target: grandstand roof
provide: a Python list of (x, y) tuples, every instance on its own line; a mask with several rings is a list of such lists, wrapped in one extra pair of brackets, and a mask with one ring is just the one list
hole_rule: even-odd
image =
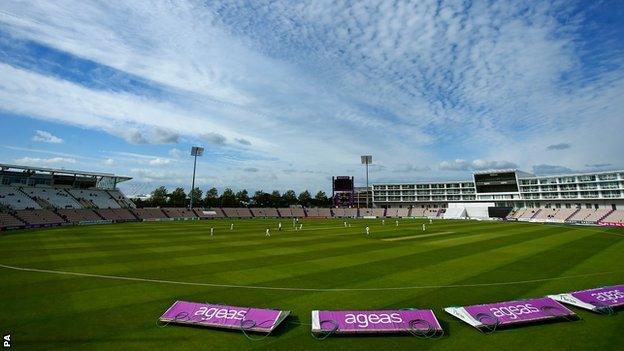
[(0, 170), (3, 171), (19, 170), (26, 171), (31, 171), (37, 173), (46, 173), (52, 175), (68, 175), (75, 176), (98, 177), (105, 177), (116, 178), (118, 182), (126, 181), (132, 179), (132, 177), (116, 175), (111, 173), (94, 172), (74, 171), (76, 170), (59, 169), (39, 167), (23, 166), (19, 165), (5, 164), (0, 164)]

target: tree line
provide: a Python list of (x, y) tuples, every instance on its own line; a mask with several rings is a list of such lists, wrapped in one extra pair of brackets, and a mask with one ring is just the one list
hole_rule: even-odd
[[(230, 188), (226, 188), (220, 195), (217, 189), (213, 187), (205, 192), (198, 188), (193, 188), (193, 207), (288, 207), (292, 205), (300, 205), (306, 207), (316, 206), (321, 207), (329, 207), (332, 199), (327, 197), (326, 193), (322, 191), (318, 191), (314, 197), (306, 190), (298, 194), (293, 190), (288, 190), (282, 194), (276, 190), (269, 193), (259, 190), (250, 196), (246, 189), (235, 192)], [(190, 203), (190, 194), (187, 194), (183, 188), (179, 187), (170, 192), (163, 185), (152, 191), (150, 199), (144, 200), (139, 199), (133, 200), (138, 207), (187, 207)]]

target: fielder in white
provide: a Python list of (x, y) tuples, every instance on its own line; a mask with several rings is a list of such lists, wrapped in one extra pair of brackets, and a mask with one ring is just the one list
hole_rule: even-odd
[(426, 226), (423, 222), (422, 227), (422, 231), (426, 231)]
[(280, 221), (278, 224), (278, 231), (282, 231), (282, 224)]
[(265, 233), (265, 237), (269, 237), (271, 236), (270, 234), (270, 230), (271, 229), (267, 228)]
[(366, 226), (365, 230), (366, 228), (366, 235), (370, 235), (370, 231), (369, 226)]
[(210, 236), (213, 236), (214, 234), (214, 229), (215, 228), (211, 227), (210, 232)]
[(234, 229), (234, 225), (235, 224), (231, 223), (230, 228), (230, 230), (233, 230)]

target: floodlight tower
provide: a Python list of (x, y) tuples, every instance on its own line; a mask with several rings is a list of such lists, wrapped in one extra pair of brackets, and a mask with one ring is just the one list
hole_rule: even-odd
[(369, 192), (368, 194), (369, 188), (369, 164), (372, 164), (372, 155), (362, 155), (361, 158), (361, 163), (366, 165), (366, 207), (369, 208)]
[(195, 180), (196, 166), (197, 157), (203, 155), (204, 149), (205, 148), (201, 147), (193, 146), (191, 149), (191, 154), (194, 158), (194, 165), (193, 170), (192, 185), (190, 195), (190, 210), (194, 209), (193, 208), (193, 196)]

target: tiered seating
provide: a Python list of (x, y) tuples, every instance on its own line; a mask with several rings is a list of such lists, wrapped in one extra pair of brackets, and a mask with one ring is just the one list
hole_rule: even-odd
[(57, 188), (46, 186), (38, 186), (36, 187), (26, 187), (22, 188), (22, 191), (32, 198), (36, 200), (37, 199), (43, 199), (53, 207), (62, 209), (69, 208), (78, 209), (84, 207), (79, 203), (70, 195), (62, 188)]
[(276, 218), (280, 217), (279, 216), (279, 214), (276, 208), (265, 208), (265, 213), (267, 217)]
[(534, 215), (535, 217), (536, 213), (540, 211), (540, 209), (527, 208), (523, 213), (518, 216), (518, 219), (531, 219)]
[(262, 218), (267, 217), (266, 210), (265, 208), (252, 208), (250, 209), (254, 217), (260, 217)]
[(198, 216), (192, 211), (186, 208), (162, 208), (162, 211), (170, 218), (194, 218)]
[(344, 218), (347, 217), (346, 212), (344, 208), (336, 208), (332, 209), (332, 210), (334, 214), (334, 217), (340, 218)]
[(15, 216), (27, 224), (35, 226), (58, 225), (65, 222), (62, 218), (52, 211), (50, 210), (36, 209), (34, 210), (20, 210), (15, 212)]
[(373, 209), (360, 208), (359, 213), (360, 217), (373, 216), (374, 216)]
[(89, 209), (61, 209), (57, 211), (57, 212), (61, 217), (68, 221), (77, 223), (89, 221), (97, 221), (102, 219), (95, 212)]
[(328, 208), (319, 208), (318, 211), (320, 217), (329, 218), (331, 218), (332, 217), (331, 212), (332, 211)]
[(425, 212), (428, 210), (425, 208), (418, 207), (414, 207), (411, 209), (410, 216), (413, 217), (425, 217)]
[(320, 217), (319, 211), (318, 208), (307, 208), (306, 211), (308, 217)]
[(133, 209), (132, 211), (138, 218), (143, 220), (150, 219), (167, 218), (167, 217), (161, 209), (157, 208), (143, 208), (139, 209)]
[(553, 219), (556, 215), (559, 209), (553, 208), (543, 208), (545, 209), (541, 209), (533, 219), (537, 221), (549, 221)]
[(105, 208), (107, 209), (97, 209), (96, 212), (101, 216), (107, 220), (120, 221), (131, 221), (136, 220), (136, 217), (127, 209), (115, 208), (117, 209), (111, 209)]
[(11, 208), (15, 210), (28, 209), (26, 208), (35, 209), (40, 209), (41, 207), (32, 199), (22, 192), (18, 187), (10, 186), (0, 186), (0, 203)]
[(409, 216), (409, 209), (407, 208), (399, 208), (397, 211), (397, 217), (401, 218), (405, 218)]
[[(225, 215), (223, 214), (222, 210), (218, 208), (210, 209), (199, 209), (195, 208), (194, 207), (193, 212), (198, 216), (196, 217), (209, 219), (216, 218), (224, 218)], [(215, 212), (215, 214), (213, 215), (207, 214), (203, 212)]]
[(620, 223), (624, 223), (624, 210), (616, 210), (612, 212), (601, 221), (601, 222)]
[(345, 212), (346, 217), (353, 218), (357, 217), (358, 215), (358, 209), (356, 208), (347, 208), (346, 207)]
[(302, 207), (292, 207), (291, 209), (293, 217), (296, 217), (301, 218), (305, 217), (305, 213)]
[(424, 215), (428, 218), (437, 218), (440, 214), (441, 213), (440, 209), (431, 208), (424, 211)]
[(125, 208), (134, 208), (136, 207), (134, 203), (124, 196), (120, 191), (116, 190), (109, 190), (108, 193), (119, 205)]
[(239, 218), (248, 218), (252, 217), (251, 211), (247, 208), (222, 208), (223, 212), (228, 216), (226, 217)]
[(572, 217), (568, 218), (567, 222), (576, 222), (585, 221), (587, 217), (591, 215), (596, 210), (592, 209), (583, 208), (578, 210)]
[(389, 218), (398, 218), (398, 208), (387, 208), (386, 211), (385, 216)]
[(595, 223), (599, 221), (609, 214), (612, 210), (608, 208), (599, 208), (589, 215), (585, 220), (587, 222), (591, 223)]
[(95, 206), (101, 209), (116, 208), (122, 208), (119, 204), (109, 193), (103, 190), (93, 189), (70, 189), (69, 192), (76, 198), (83, 201), (80, 202), (84, 204), (84, 202), (91, 203)]
[(373, 211), (373, 215), (379, 218), (385, 217), (386, 215), (386, 209), (384, 208), (374, 208)]
[(522, 208), (511, 211), (513, 212), (506, 217), (509, 219), (518, 219), (529, 209), (525, 208)]
[(575, 208), (561, 208), (554, 217), (553, 220), (563, 223), (564, 222), (571, 216), (576, 212), (579, 211)]
[(277, 209), (280, 215), (280, 217), (285, 218), (292, 218), (293, 216), (291, 208), (279, 208)]
[(18, 228), (26, 226), (25, 225), (25, 223), (18, 219), (8, 213), (0, 212), (0, 229)]

